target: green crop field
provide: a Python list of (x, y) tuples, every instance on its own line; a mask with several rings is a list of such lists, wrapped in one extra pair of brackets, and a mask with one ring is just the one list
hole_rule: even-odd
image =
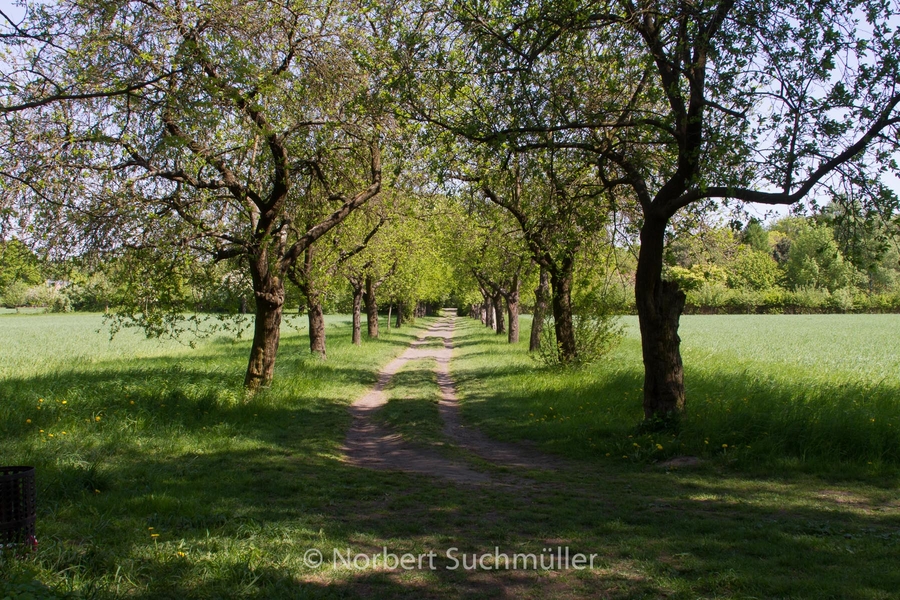
[[(493, 598), (894, 598), (900, 583), (896, 562), (900, 552), (900, 340), (900, 317), (893, 315), (684, 317), (682, 331), (689, 408), (677, 435), (640, 431), (641, 364), (635, 322), (626, 318), (627, 336), (611, 355), (587, 369), (548, 370), (526, 354), (527, 341), (513, 347), (475, 321), (458, 318), (452, 367), (466, 420), (499, 440), (525, 441), (568, 462), (559, 470), (522, 472), (498, 467), (449, 446), (439, 426), (433, 360), (413, 360), (395, 377), (378, 420), (415, 443), (431, 446), (498, 479), (500, 485), (466, 486), (431, 477), (362, 469), (342, 461), (340, 448), (351, 419), (345, 407), (376, 382), (376, 372), (434, 320), (425, 319), (353, 348), (348, 317), (329, 317), (327, 362), (308, 357), (303, 330), (285, 326), (274, 386), (248, 399), (241, 386), (249, 342), (221, 336), (185, 343), (151, 340), (126, 330), (110, 341), (98, 315), (0, 315), (0, 463), (37, 466), (39, 550), (22, 560), (11, 551), (0, 554), (0, 598)], [(452, 570), (444, 558), (435, 570), (358, 569), (307, 564), (307, 551), (422, 553), (456, 547), (460, 553), (535, 552), (558, 545), (597, 555), (595, 568), (582, 571)], [(696, 467), (666, 469), (659, 462), (681, 455), (701, 458)]]

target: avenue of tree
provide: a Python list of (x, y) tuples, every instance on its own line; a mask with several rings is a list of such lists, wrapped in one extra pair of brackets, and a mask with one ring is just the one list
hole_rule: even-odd
[[(8, 306), (24, 305), (27, 288), (49, 278), (70, 285), (69, 298), (86, 297), (157, 335), (176, 332), (185, 311), (253, 312), (253, 340), (244, 384), (252, 390), (272, 382), (284, 308), (306, 312), (312, 353), (327, 357), (323, 314), (334, 307), (353, 312), (354, 343), (362, 345), (362, 312), (366, 314), (368, 337), (378, 337), (378, 308), (389, 308), (401, 324), (423, 302), (455, 302), (516, 343), (522, 306), (535, 313), (529, 348), (538, 351), (546, 322), (559, 363), (584, 359), (579, 327), (617, 303), (639, 316), (645, 374), (644, 417), (668, 421), (686, 408), (678, 323), (687, 303), (736, 290), (759, 295), (759, 303), (821, 291), (831, 299), (898, 292), (895, 236), (897, 229), (896, 160), (900, 135), (900, 7), (889, 0), (826, 0), (813, 4), (763, 0), (584, 1), (363, 3), (347, 0), (213, 0), (201, 3), (181, 0), (58, 1), (28, 5), (23, 18), (0, 13), (2, 56), (0, 115), (0, 293)], [(768, 228), (740, 217), (743, 203), (804, 208), (814, 216), (784, 219)], [(727, 215), (732, 228), (714, 225)]]

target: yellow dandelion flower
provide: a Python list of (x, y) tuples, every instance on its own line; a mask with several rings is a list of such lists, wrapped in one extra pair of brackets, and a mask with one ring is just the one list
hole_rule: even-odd
[(151, 533), (151, 538), (155, 538), (159, 537), (159, 534), (153, 533), (152, 535)]
[(130, 402), (131, 405), (134, 405), (135, 403), (132, 399)]
[(656, 444), (657, 451), (658, 450), (663, 450), (663, 446), (660, 444)]
[(98, 422), (102, 419), (101, 418), (100, 416), (95, 416), (95, 421)]
[(61, 403), (65, 405), (66, 403), (67, 405), (67, 401), (65, 400), (64, 399)]
[(187, 555), (183, 552), (179, 551), (178, 553), (177, 551), (177, 556), (181, 557), (185, 557)]
[(30, 424), (31, 423), (31, 419), (26, 419), (26, 424)]
[(722, 448), (728, 449), (726, 448), (728, 448), (728, 444), (722, 444)]

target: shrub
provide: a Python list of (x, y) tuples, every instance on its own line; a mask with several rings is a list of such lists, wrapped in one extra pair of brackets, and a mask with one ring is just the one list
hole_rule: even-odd
[(800, 286), (787, 294), (786, 304), (795, 309), (795, 312), (819, 312), (828, 305), (831, 296), (828, 290), (811, 286)]
[(831, 310), (842, 312), (853, 312), (855, 305), (853, 289), (845, 287), (835, 290), (826, 301), (826, 307)]
[[(573, 366), (586, 365), (597, 361), (610, 352), (621, 340), (624, 334), (624, 330), (616, 313), (622, 299), (616, 294), (592, 292), (573, 302), (573, 325), (576, 347), (576, 358)], [(556, 366), (560, 365), (552, 313), (546, 315), (541, 334), (541, 341), (537, 357), (540, 361), (549, 366)]]
[(720, 309), (725, 307), (732, 292), (722, 283), (713, 283), (707, 282), (695, 290), (687, 292), (687, 304), (701, 308)]
[(781, 277), (781, 272), (776, 262), (769, 253), (753, 250), (746, 246), (741, 246), (736, 256), (729, 266), (727, 277), (729, 286), (733, 288), (749, 288), (755, 290), (763, 290), (773, 287)]

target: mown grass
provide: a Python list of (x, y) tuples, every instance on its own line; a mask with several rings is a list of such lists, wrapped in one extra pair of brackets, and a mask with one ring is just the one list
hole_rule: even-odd
[(549, 450), (576, 458), (651, 461), (687, 454), (734, 463), (748, 469), (794, 469), (854, 477), (896, 477), (900, 463), (900, 335), (900, 315), (778, 316), (684, 317), (681, 331), (687, 393), (687, 410), (678, 435), (640, 434), (636, 428), (643, 416), (641, 405), (643, 377), (635, 319), (625, 319), (627, 335), (620, 346), (599, 364), (575, 370), (548, 370), (527, 355), (525, 342), (510, 350), (501, 339), (470, 321), (453, 369), (467, 398), (466, 415), (499, 437), (509, 439), (526, 438), (540, 442)]
[[(634, 357), (580, 372), (554, 373), (536, 368), (521, 348), (512, 351), (473, 323), (460, 319), (452, 368), (464, 397), (464, 415), (505, 439), (529, 438), (570, 459), (573, 467), (478, 487), (459, 486), (440, 479), (354, 468), (340, 460), (339, 449), (350, 421), (345, 406), (375, 382), (375, 372), (416, 336), (410, 327), (353, 349), (345, 318), (331, 319), (328, 362), (308, 360), (302, 335), (286, 330), (275, 385), (248, 402), (239, 391), (247, 345), (222, 339), (199, 343), (197, 349), (125, 336), (111, 342), (95, 332), (100, 317), (50, 316), (0, 318), (0, 411), (0, 462), (36, 464), (39, 490), (38, 552), (26, 560), (0, 558), (0, 582), (29, 577), (84, 598), (594, 598), (894, 598), (900, 583), (896, 562), (900, 545), (900, 504), (893, 481), (883, 476), (870, 481), (834, 480), (782, 467), (763, 477), (717, 451), (697, 470), (663, 470), (629, 450), (629, 460), (604, 456), (603, 444), (628, 440), (640, 413)], [(415, 361), (395, 378), (382, 418), (424, 445), (442, 439), (435, 421), (437, 388), (426, 361)], [(532, 552), (559, 546), (597, 555), (596, 569), (584, 571), (451, 570), (444, 552), (452, 546), (465, 553)], [(334, 550), (379, 554), (383, 546), (393, 553), (437, 551), (436, 570), (397, 571), (306, 566), (303, 559), (310, 548), (321, 549), (328, 563)], [(689, 325), (684, 334), (686, 352), (692, 352)], [(627, 358), (630, 343), (627, 339), (617, 354)]]

